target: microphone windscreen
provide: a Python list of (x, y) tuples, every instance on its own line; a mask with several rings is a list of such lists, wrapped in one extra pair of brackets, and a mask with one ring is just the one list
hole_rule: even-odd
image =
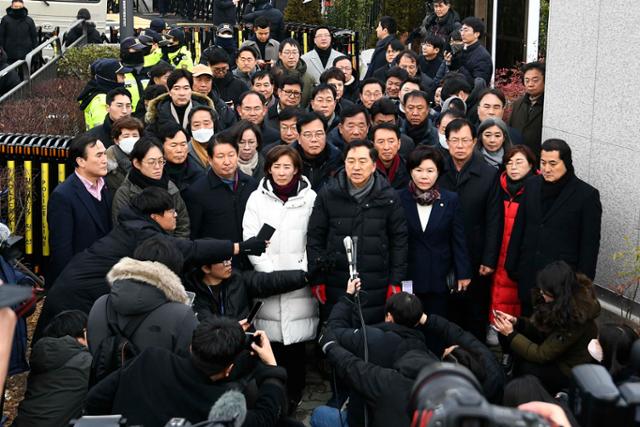
[(211, 408), (208, 418), (212, 426), (227, 426), (240, 427), (244, 422), (247, 412), (246, 401), (245, 397), (241, 392), (234, 390), (229, 390), (222, 395)]

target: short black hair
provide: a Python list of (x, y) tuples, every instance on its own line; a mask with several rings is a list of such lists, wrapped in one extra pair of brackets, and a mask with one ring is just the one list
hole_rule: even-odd
[(465, 118), (465, 114), (457, 109), (448, 109), (444, 111), (437, 117), (435, 124), (438, 128), (443, 118), (447, 116), (451, 116), (455, 119), (461, 119)]
[(370, 119), (369, 114), (364, 105), (360, 104), (353, 104), (341, 109), (340, 116), (340, 123), (344, 123), (347, 118), (353, 117), (359, 114), (363, 113), (365, 116), (368, 125), (370, 123)]
[(280, 122), (292, 119), (292, 118), (296, 118), (297, 119), (303, 114), (303, 110), (300, 109), (295, 107), (285, 107), (278, 115), (278, 119)]
[(335, 67), (337, 63), (344, 60), (348, 60), (351, 64), (352, 62), (352, 57), (349, 55), (343, 55), (336, 57), (333, 61), (332, 66), (334, 66)]
[(156, 135), (163, 144), (166, 139), (175, 137), (178, 132), (184, 132), (184, 131), (181, 125), (174, 121), (167, 121), (160, 124), (157, 128)]
[(189, 82), (189, 86), (193, 88), (193, 77), (191, 72), (185, 69), (179, 68), (180, 69), (173, 70), (167, 79), (167, 86), (170, 91), (173, 87), (180, 79), (185, 78)]
[(161, 60), (156, 64), (150, 68), (147, 74), (150, 79), (162, 77), (165, 74), (174, 70), (173, 66), (166, 62)]
[(377, 114), (381, 114), (386, 115), (393, 114), (397, 119), (398, 115), (397, 105), (389, 98), (384, 97), (374, 102), (370, 110), (372, 121)]
[(333, 34), (331, 29), (327, 26), (323, 25), (318, 25), (313, 32), (314, 38), (315, 38), (316, 33), (321, 29), (326, 29), (329, 33), (332, 39), (333, 39)]
[(252, 75), (251, 80), (252, 85), (255, 84), (256, 80), (260, 80), (266, 77), (268, 77), (269, 80), (272, 85), (274, 85), (275, 81), (273, 74), (270, 71), (266, 70), (259, 70), (254, 74)]
[(405, 292), (400, 292), (390, 296), (385, 303), (385, 313), (390, 313), (393, 317), (394, 323), (411, 328), (417, 325), (421, 318), (423, 313), (423, 306), (418, 297), (412, 294)]
[(329, 90), (332, 94), (334, 98), (335, 101), (337, 97), (337, 93), (336, 90), (334, 86), (326, 83), (321, 83), (317, 85), (316, 85), (313, 90), (311, 95), (311, 99), (314, 99), (318, 93)]
[(283, 75), (279, 78), (277, 83), (278, 89), (283, 89), (285, 85), (299, 85), (302, 91), (303, 88), (304, 90), (304, 84), (302, 80), (298, 75), (292, 74), (286, 74), (288, 75)]
[(477, 17), (473, 16), (472, 16), (465, 18), (460, 24), (465, 25), (472, 28), (473, 32), (477, 32), (479, 33), (479, 37), (483, 37), (485, 33), (485, 25), (481, 19)]
[(451, 132), (456, 132), (460, 130), (465, 127), (469, 127), (473, 138), (476, 138), (476, 129), (474, 125), (465, 118), (461, 118), (459, 119), (455, 119), (450, 122), (445, 129), (445, 136), (448, 141)]
[(528, 71), (533, 70), (537, 70), (541, 73), (544, 78), (545, 76), (545, 72), (546, 68), (544, 63), (537, 61), (533, 62), (527, 63), (521, 66), (521, 70), (524, 80), (524, 74)]
[(445, 80), (442, 86), (441, 95), (442, 100), (445, 100), (454, 95), (457, 95), (461, 90), (465, 93), (470, 94), (472, 90), (472, 87), (466, 79), (457, 77)]
[(61, 338), (59, 337), (69, 336), (73, 338), (85, 338), (84, 334), (86, 330), (88, 319), (87, 314), (80, 310), (67, 310), (61, 312), (52, 319), (45, 328), (42, 335), (44, 337)]
[(217, 133), (212, 137), (208, 143), (206, 148), (207, 154), (209, 158), (213, 158), (213, 153), (216, 146), (225, 144), (230, 145), (235, 149), (236, 153), (240, 150), (236, 139), (236, 134), (233, 128), (229, 128)]
[(323, 126), (325, 133), (328, 129), (328, 125), (325, 119), (318, 113), (314, 111), (306, 112), (298, 117), (297, 121), (296, 126), (298, 133), (302, 133), (302, 127), (316, 120), (320, 120)]
[(396, 58), (396, 61), (399, 65), (400, 59), (406, 56), (410, 57), (418, 66), (418, 55), (413, 51), (408, 49), (404, 49)]
[(399, 39), (395, 38), (390, 41), (388, 46), (390, 46), (393, 51), (400, 52), (406, 49), (406, 47)]
[(256, 91), (252, 90), (250, 90), (242, 93), (238, 99), (238, 101), (237, 108), (241, 106), (245, 98), (252, 95), (257, 95), (260, 100), (262, 104), (262, 105), (266, 105), (266, 100), (264, 96), (260, 93)]
[(346, 160), (349, 152), (354, 149), (360, 147), (364, 147), (368, 149), (369, 156), (373, 163), (377, 163), (376, 162), (378, 158), (378, 154), (372, 142), (365, 139), (360, 140), (356, 140), (352, 141), (348, 144), (346, 144), (343, 150), (343, 160)]
[(371, 130), (371, 137), (374, 142), (375, 140), (375, 135), (378, 130), (386, 130), (393, 131), (396, 135), (399, 141), (401, 137), (401, 133), (399, 128), (397, 125), (390, 123), (381, 123), (379, 124), (374, 126)]
[(435, 48), (439, 49), (440, 52), (442, 52), (444, 48), (446, 43), (445, 41), (441, 36), (434, 34), (429, 33), (424, 37), (423, 42), (424, 44), (428, 44), (434, 47)]
[(87, 147), (92, 147), (96, 145), (99, 140), (97, 136), (93, 136), (86, 133), (83, 133), (73, 139), (70, 144), (68, 150), (68, 161), (74, 168), (78, 167), (77, 158), (81, 158), (86, 159), (87, 153)]
[(143, 100), (149, 101), (155, 98), (168, 92), (167, 88), (163, 85), (151, 84), (145, 89), (143, 96)]
[(382, 16), (379, 21), (380, 27), (387, 30), (389, 34), (395, 34), (397, 31), (397, 25), (396, 21), (393, 17), (389, 16)]
[(225, 63), (229, 66), (230, 59), (229, 55), (223, 48), (216, 46), (211, 46), (203, 51), (201, 58), (200, 63), (211, 66), (221, 63)]
[(129, 91), (123, 87), (118, 87), (111, 90), (107, 93), (106, 100), (106, 104), (109, 105), (115, 100), (115, 97), (120, 95), (128, 97), (130, 102), (131, 102), (132, 96), (130, 92), (131, 91)]
[(259, 28), (263, 29), (266, 28), (270, 28), (271, 23), (270, 23), (269, 19), (264, 16), (258, 16), (254, 21), (254, 30), (255, 28)]
[(140, 261), (149, 261), (158, 262), (164, 265), (178, 275), (181, 274), (184, 262), (184, 257), (171, 240), (163, 236), (157, 235), (147, 239), (137, 246), (133, 254), (133, 258)]
[(362, 94), (365, 86), (371, 84), (378, 84), (380, 87), (383, 94), (385, 93), (385, 84), (378, 79), (374, 77), (370, 77), (360, 82), (359, 89), (359, 93)]
[(240, 120), (232, 127), (232, 131), (236, 133), (236, 142), (239, 144), (245, 131), (250, 130), (254, 132), (258, 144), (257, 147), (258, 152), (262, 146), (262, 133), (259, 127), (255, 124), (246, 120)]
[(191, 126), (192, 119), (195, 113), (199, 112), (200, 111), (207, 111), (211, 116), (212, 122), (213, 120), (214, 124), (218, 117), (217, 112), (210, 107), (205, 105), (197, 105), (199, 106), (194, 106), (190, 111), (188, 116), (189, 126)]
[(491, 94), (499, 98), (504, 108), (506, 105), (506, 98), (504, 94), (500, 89), (496, 88), (487, 88), (480, 93), (477, 99), (478, 99), (478, 105), (482, 99), (483, 98), (487, 95)]
[(161, 214), (168, 210), (175, 208), (175, 204), (171, 196), (166, 189), (154, 186), (150, 186), (142, 190), (142, 192), (134, 196), (131, 200), (131, 207), (138, 211), (144, 215)]
[(279, 51), (279, 53), (282, 53), (286, 44), (291, 45), (297, 48), (298, 52), (302, 55), (302, 49), (298, 41), (292, 38), (286, 38), (280, 42)]
[(328, 79), (335, 79), (343, 82), (344, 84), (346, 81), (346, 77), (342, 71), (336, 67), (330, 67), (323, 72), (320, 76), (319, 81), (322, 83), (328, 83)]
[(245, 45), (241, 47), (240, 48), (237, 52), (236, 58), (238, 58), (241, 53), (244, 52), (249, 52), (253, 55), (254, 59), (258, 59), (259, 55), (259, 54), (256, 49), (256, 48), (250, 45)]
[(425, 90), (425, 88), (423, 87), (421, 79), (417, 75), (413, 77), (410, 76), (401, 84), (400, 89), (407, 83), (409, 83), (416, 84), (419, 88), (419, 90)]
[(399, 67), (399, 66), (395, 66), (388, 69), (385, 74), (386, 79), (390, 79), (388, 78), (393, 77), (400, 79), (402, 83), (408, 79), (409, 77), (408, 72), (402, 68)]
[(206, 375), (210, 376), (219, 373), (233, 363), (244, 347), (246, 337), (244, 332), (237, 320), (225, 317), (211, 316), (206, 318), (198, 324), (193, 334), (191, 345), (191, 358), (195, 366)]
[(416, 91), (415, 90), (410, 92), (409, 92), (404, 95), (403, 101), (406, 105), (407, 100), (411, 98), (419, 98), (423, 99), (426, 103), (427, 107), (429, 107), (429, 100), (428, 96), (425, 92), (420, 90)]
[(439, 149), (429, 146), (423, 145), (419, 145), (408, 155), (406, 166), (409, 173), (414, 169), (418, 167), (426, 160), (432, 160), (436, 166), (439, 175), (441, 174), (444, 168), (444, 158)]
[(150, 135), (145, 135), (140, 138), (135, 144), (129, 156), (132, 162), (134, 159), (141, 162), (151, 148), (156, 147), (164, 154), (163, 144), (155, 137)]

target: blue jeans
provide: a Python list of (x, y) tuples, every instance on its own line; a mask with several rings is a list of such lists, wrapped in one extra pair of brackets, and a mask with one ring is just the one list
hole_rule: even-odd
[(315, 408), (311, 416), (310, 423), (312, 427), (342, 427), (340, 426), (348, 427), (346, 411), (340, 411), (334, 407), (326, 406), (320, 406)]

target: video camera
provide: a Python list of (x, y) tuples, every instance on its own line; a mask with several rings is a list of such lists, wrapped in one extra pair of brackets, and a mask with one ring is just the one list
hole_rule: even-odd
[[(640, 426), (640, 382), (626, 382), (619, 386), (615, 385), (608, 371), (602, 365), (586, 364), (577, 366), (572, 369), (573, 382), (569, 392), (569, 407), (582, 427), (609, 425), (616, 426)], [(640, 366), (640, 340), (636, 340), (632, 347), (629, 360), (637, 373)]]
[(448, 363), (439, 363), (429, 365), (422, 369), (414, 384), (410, 400), (411, 427), (428, 427), (433, 426), (450, 427), (499, 426), (546, 427), (550, 424), (539, 415), (510, 408), (489, 404), (481, 393), (481, 386), (472, 373), (464, 366)]

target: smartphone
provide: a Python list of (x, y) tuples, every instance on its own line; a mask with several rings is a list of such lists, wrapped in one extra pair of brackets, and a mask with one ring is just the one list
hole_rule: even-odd
[(247, 322), (248, 324), (252, 324), (256, 316), (264, 304), (264, 302), (262, 301), (256, 301), (247, 317)]
[(270, 240), (276, 230), (275, 229), (275, 228), (265, 223), (260, 230), (256, 236), (258, 240)]
[(194, 306), (193, 305), (196, 295), (195, 293), (190, 291), (186, 291), (186, 293), (188, 297), (187, 303), (186, 304), (190, 306)]

